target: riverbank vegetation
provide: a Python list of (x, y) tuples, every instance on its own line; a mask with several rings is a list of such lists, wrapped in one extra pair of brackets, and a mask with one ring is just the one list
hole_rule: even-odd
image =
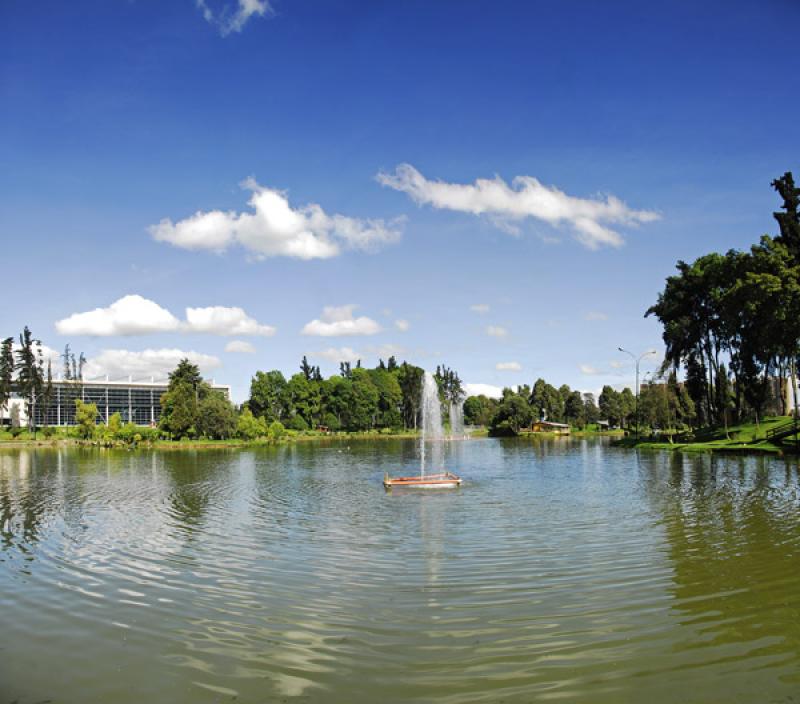
[[(303, 356), (299, 372), (287, 380), (280, 371), (258, 372), (252, 378), (249, 398), (240, 408), (235, 407), (223, 392), (211, 387), (202, 377), (197, 366), (184, 358), (170, 374), (168, 388), (160, 398), (161, 415), (157, 426), (149, 427), (125, 423), (119, 413), (112, 414), (105, 423), (98, 424), (98, 407), (81, 399), (82, 370), (77, 367), (73, 378), (71, 370), (76, 364), (67, 347), (65, 368), (75, 382), (75, 425), (65, 429), (33, 427), (37, 406), (41, 415), (46, 410), (45, 399), (52, 396), (52, 373), (42, 364), (41, 346), (26, 329), (20, 339), (21, 349), (28, 348), (24, 362), (14, 361), (11, 337), (2, 346), (11, 355), (6, 383), (0, 389), (0, 409), (13, 391), (22, 396), (29, 421), (26, 429), (20, 426), (18, 408), (12, 407), (11, 427), (0, 433), (0, 441), (20, 441), (52, 438), (102, 444), (128, 444), (178, 442), (278, 442), (323, 436), (414, 435), (420, 421), (424, 370), (406, 362), (399, 365), (393, 356), (372, 369), (342, 362), (339, 374), (326, 379)], [(445, 366), (438, 366), (434, 377), (438, 386), (444, 417), (450, 417), (449, 408), (461, 407), (464, 396), (462, 383), (457, 373)], [(25, 387), (21, 378), (23, 374), (32, 381)]]
[[(628, 427), (634, 420), (636, 405), (634, 393), (628, 388), (618, 391), (609, 386), (604, 386), (597, 402), (593, 393), (583, 393), (564, 384), (557, 388), (539, 377), (532, 386), (522, 385), (515, 389), (505, 388), (500, 399), (489, 398), (484, 395), (468, 397), (464, 403), (464, 419), (466, 424), (487, 427), (491, 435), (516, 435), (530, 427), (532, 422), (544, 418), (551, 422), (568, 424), (575, 432), (602, 432), (617, 428)], [(600, 420), (607, 421), (603, 426), (597, 424)]]
[(795, 389), (800, 335), (800, 189), (796, 188), (791, 171), (771, 184), (783, 199), (782, 210), (773, 214), (781, 233), (775, 237), (765, 235), (747, 251), (730, 250), (724, 254), (715, 252), (701, 256), (692, 263), (677, 262), (677, 275), (670, 276), (656, 303), (647, 310), (646, 316), (654, 316), (662, 323), (665, 348), (664, 371), (685, 371), (685, 390), (693, 402), (698, 426), (723, 427), (751, 420), (757, 423), (769, 412), (785, 416), (790, 413), (787, 385), (791, 383)]
[[(653, 426), (660, 429), (658, 433), (642, 433), (642, 437), (626, 439), (617, 444), (629, 446), (707, 450), (779, 451), (797, 449), (797, 426), (786, 419), (791, 413), (797, 418), (797, 368), (800, 353), (800, 190), (795, 185), (791, 171), (771, 183), (782, 199), (781, 210), (772, 214), (780, 227), (778, 236), (763, 235), (748, 251), (711, 252), (690, 263), (679, 261), (676, 266), (678, 273), (669, 277), (656, 303), (647, 310), (644, 316), (654, 316), (662, 323), (665, 357), (660, 373), (662, 383), (642, 387), (642, 402), (649, 390), (657, 418)], [(667, 399), (670, 394), (681, 399), (677, 407)], [(684, 372), (684, 382), (677, 383), (677, 373)]]

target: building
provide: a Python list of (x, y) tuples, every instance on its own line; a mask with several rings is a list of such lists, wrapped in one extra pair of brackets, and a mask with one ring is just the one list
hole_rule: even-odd
[(570, 426), (567, 424), (552, 422), (544, 420), (535, 420), (531, 425), (530, 432), (542, 432), (553, 433), (561, 435), (570, 435)]
[[(134, 380), (130, 378), (126, 381), (94, 380), (72, 381), (54, 380), (52, 402), (45, 417), (40, 404), (36, 409), (36, 425), (62, 426), (75, 424), (75, 400), (80, 399), (87, 403), (94, 403), (98, 410), (97, 423), (105, 423), (113, 413), (119, 413), (123, 421), (145, 426), (157, 425), (161, 416), (160, 398), (168, 389), (168, 380)], [(27, 421), (25, 400), (13, 394), (7, 406), (0, 413), (0, 424), (6, 425), (10, 424), (10, 409), (15, 403), (20, 408), (20, 424), (25, 425)], [(230, 387), (215, 384), (211, 381), (210, 386), (230, 400)]]

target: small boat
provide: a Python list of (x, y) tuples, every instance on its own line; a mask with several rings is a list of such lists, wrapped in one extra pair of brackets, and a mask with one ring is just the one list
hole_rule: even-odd
[(462, 479), (449, 471), (444, 473), (422, 475), (410, 477), (399, 477), (391, 478), (385, 473), (383, 484), (388, 491), (394, 487), (430, 489), (446, 489), (457, 488), (462, 484)]

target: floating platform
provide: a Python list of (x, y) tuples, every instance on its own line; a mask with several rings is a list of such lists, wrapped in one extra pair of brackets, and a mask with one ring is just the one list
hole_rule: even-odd
[(386, 490), (396, 487), (427, 489), (450, 489), (457, 488), (462, 484), (462, 479), (453, 473), (445, 472), (446, 473), (433, 474), (421, 476), (389, 478), (388, 474), (384, 476), (383, 484)]

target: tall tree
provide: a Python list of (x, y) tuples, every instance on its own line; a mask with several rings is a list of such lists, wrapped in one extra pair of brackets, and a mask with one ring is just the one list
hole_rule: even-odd
[(43, 381), (41, 358), (41, 343), (33, 338), (29, 329), (26, 325), (19, 339), (19, 348), (16, 354), (16, 383), (21, 396), (25, 399), (29, 429), (34, 429), (36, 404), (42, 389)]
[(783, 177), (774, 180), (771, 185), (779, 193), (783, 200), (783, 212), (776, 212), (772, 214), (778, 223), (780, 231), (779, 238), (796, 259), (800, 263), (800, 188), (795, 187), (792, 172), (786, 172)]
[(302, 358), (300, 366), (301, 371), (307, 381), (311, 380), (313, 375), (314, 369), (309, 363), (305, 354)]
[(286, 394), (287, 383), (283, 374), (278, 369), (267, 372), (257, 371), (251, 380), (250, 397), (247, 404), (255, 417), (262, 417), (269, 422), (286, 419), (288, 402)]
[(416, 429), (418, 425), (418, 421), (421, 410), (424, 370), (404, 361), (400, 366), (397, 376), (402, 395), (402, 414), (405, 427)]
[(1, 342), (0, 347), (0, 416), (7, 406), (11, 395), (14, 376), (14, 369), (15, 365), (13, 351), (13, 337), (8, 337)]
[(169, 381), (168, 390), (162, 395), (161, 400), (162, 413), (160, 423), (161, 427), (176, 438), (190, 437), (197, 434), (198, 430), (197, 426), (200, 402), (207, 394), (210, 389), (204, 382), (197, 366), (185, 358), (180, 361), (175, 370), (169, 374)]

